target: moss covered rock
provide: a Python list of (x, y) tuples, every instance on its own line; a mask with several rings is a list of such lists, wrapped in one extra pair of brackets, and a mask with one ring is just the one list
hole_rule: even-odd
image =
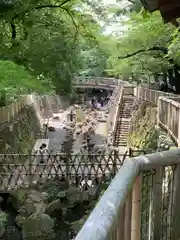
[(49, 203), (46, 209), (46, 213), (50, 215), (51, 215), (57, 210), (63, 209), (62, 208), (62, 204), (60, 199), (56, 199), (58, 200), (55, 200)]
[(19, 210), (22, 205), (23, 205), (27, 197), (29, 189), (25, 188), (20, 188), (16, 190), (11, 193), (11, 198), (10, 196), (9, 202), (10, 200), (13, 206), (16, 210)]
[(54, 221), (49, 215), (45, 214), (32, 214), (31, 216), (27, 218), (27, 219), (23, 225), (22, 230), (23, 239), (30, 240), (50, 240), (54, 239), (55, 234), (54, 231)]

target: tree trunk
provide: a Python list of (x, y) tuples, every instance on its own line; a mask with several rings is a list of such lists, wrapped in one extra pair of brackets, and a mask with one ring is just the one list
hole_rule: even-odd
[(169, 82), (173, 87), (174, 85), (173, 73), (173, 69), (169, 69), (168, 72)]
[(174, 67), (175, 79), (175, 83), (176, 93), (179, 94), (180, 94), (180, 66), (176, 65)]

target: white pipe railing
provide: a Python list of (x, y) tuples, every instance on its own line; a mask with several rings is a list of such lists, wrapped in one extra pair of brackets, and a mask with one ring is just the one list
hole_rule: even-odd
[[(76, 240), (127, 240), (126, 236), (128, 235), (130, 240), (140, 240), (140, 230), (141, 226), (139, 225), (141, 212), (140, 211), (140, 204), (138, 195), (141, 191), (141, 186), (136, 184), (140, 182), (138, 178), (144, 171), (151, 171), (154, 169), (159, 169), (163, 167), (170, 166), (180, 163), (180, 149), (177, 150), (161, 152), (150, 154), (143, 156), (133, 158), (126, 160), (124, 164), (121, 168), (100, 200), (90, 215), (75, 239)], [(130, 217), (129, 222), (125, 221), (127, 216), (125, 213), (127, 213), (127, 201), (130, 194), (133, 189), (132, 198), (138, 202), (134, 202), (130, 209)], [(158, 186), (162, 187), (163, 182), (157, 182)], [(160, 196), (161, 202), (163, 198)], [(160, 227), (157, 231), (161, 231)], [(153, 194), (154, 198), (157, 196)], [(124, 224), (128, 222), (128, 225)], [(179, 214), (179, 210), (177, 213)], [(130, 234), (126, 233), (130, 232)]]

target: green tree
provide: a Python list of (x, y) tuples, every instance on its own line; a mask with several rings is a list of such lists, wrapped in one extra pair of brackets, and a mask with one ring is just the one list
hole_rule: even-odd
[(0, 19), (0, 40), (1, 44), (0, 49), (0, 59), (7, 60), (11, 60), (18, 64), (23, 65), (36, 76), (42, 74), (46, 77), (51, 79), (55, 86), (56, 92), (61, 93), (67, 93), (71, 91), (71, 82), (75, 75), (79, 74), (83, 67), (84, 62), (83, 62), (86, 57), (82, 58), (82, 54), (80, 54), (79, 42), (81, 38), (87, 39), (94, 38), (95, 30), (93, 29), (98, 27), (97, 21), (95, 19), (103, 10), (96, 1), (61, 0), (57, 1), (51, 0), (37, 0), (39, 1), (29, 0), (25, 1), (21, 0), (10, 4), (6, 4), (6, 8), (1, 12)]
[(0, 97), (0, 105), (3, 106), (7, 104), (15, 98), (21, 94), (26, 94), (33, 92), (42, 93), (46, 92), (53, 91), (53, 87), (50, 82), (47, 81), (47, 79), (43, 79), (43, 77), (44, 76), (40, 76), (42, 79), (41, 81), (37, 78), (29, 74), (29, 73), (23, 66), (19, 66), (14, 63), (11, 61), (2, 61), (1, 59), (0, 64), (0, 80), (1, 78), (0, 85), (1, 92)]

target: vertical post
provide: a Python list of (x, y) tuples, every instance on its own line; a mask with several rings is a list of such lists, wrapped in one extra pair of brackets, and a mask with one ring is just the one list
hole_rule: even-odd
[(161, 97), (158, 98), (157, 109), (157, 125), (159, 128), (160, 117), (160, 113), (162, 105), (161, 104)]
[(34, 151), (33, 150), (30, 156), (29, 154), (29, 174), (28, 185), (29, 187), (32, 186), (33, 180), (33, 162), (35, 162), (35, 158), (38, 158), (37, 153)]
[(178, 144), (178, 147), (180, 147), (180, 108), (178, 108), (178, 123), (177, 121), (178, 127), (178, 136), (177, 140)]
[(161, 208), (162, 200), (161, 202), (162, 196), (162, 173), (163, 169), (161, 168), (157, 168), (159, 169), (156, 169), (155, 179), (153, 189), (153, 209), (154, 219), (151, 220), (153, 221), (154, 233), (153, 240), (157, 240), (161, 239), (161, 224), (162, 220), (161, 213)]
[(124, 222), (125, 214), (125, 204), (124, 207), (123, 207), (121, 212), (120, 213), (118, 224), (116, 228), (117, 228), (116, 233), (116, 238), (112, 239), (114, 238), (111, 239), (116, 240), (125, 240), (124, 238), (125, 228), (124, 230), (125, 224), (125, 220)]
[(140, 176), (136, 178), (133, 188), (132, 197), (132, 212), (131, 229), (131, 240), (140, 240), (140, 236), (141, 218), (141, 184), (141, 178)]
[(129, 196), (126, 202), (125, 211), (125, 219), (124, 223), (125, 221), (124, 234), (124, 240), (131, 240), (131, 222), (132, 206), (132, 191), (129, 195)]
[(180, 238), (180, 209), (179, 205), (180, 201), (180, 190), (179, 186), (180, 180), (180, 164), (178, 164), (175, 170), (174, 175), (174, 189), (173, 194), (174, 194), (173, 198), (172, 215), (172, 239), (175, 240), (179, 240)]

